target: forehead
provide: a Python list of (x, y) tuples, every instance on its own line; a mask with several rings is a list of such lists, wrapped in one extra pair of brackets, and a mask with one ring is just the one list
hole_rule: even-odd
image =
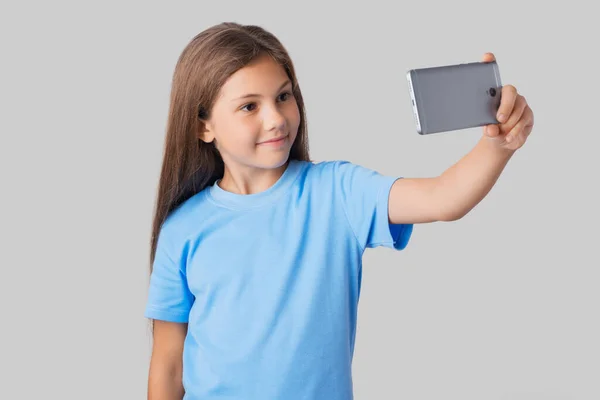
[(274, 60), (269, 55), (263, 55), (253, 61), (230, 76), (221, 89), (222, 98), (233, 98), (250, 93), (269, 95), (274, 91), (278, 90), (279, 87), (288, 77), (283, 67)]

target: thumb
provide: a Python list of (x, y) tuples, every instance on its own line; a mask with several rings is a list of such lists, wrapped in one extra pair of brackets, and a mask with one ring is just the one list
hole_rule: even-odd
[(486, 125), (484, 128), (484, 134), (489, 137), (494, 138), (499, 136), (500, 132), (499, 127), (496, 125), (492, 124), (490, 125)]

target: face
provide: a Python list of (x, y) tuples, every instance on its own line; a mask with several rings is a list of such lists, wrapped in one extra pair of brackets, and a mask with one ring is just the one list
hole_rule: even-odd
[(273, 169), (281, 167), (288, 159), (291, 147), (296, 137), (300, 121), (299, 109), (292, 92), (292, 85), (284, 69), (269, 56), (262, 56), (233, 74), (222, 87), (212, 110), (210, 118), (205, 124), (205, 130), (199, 134), (204, 142), (214, 142), (224, 161), (227, 173), (234, 169), (240, 170)]

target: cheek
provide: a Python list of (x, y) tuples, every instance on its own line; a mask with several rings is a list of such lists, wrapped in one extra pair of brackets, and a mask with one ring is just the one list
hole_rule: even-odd
[(257, 124), (250, 119), (240, 119), (230, 118), (227, 122), (222, 125), (221, 134), (221, 142), (223, 146), (231, 149), (235, 149), (238, 151), (248, 150), (250, 146), (254, 147), (257, 139), (257, 134), (260, 130)]
[(300, 121), (300, 112), (298, 107), (296, 103), (294, 102), (289, 105), (289, 107), (286, 111), (286, 118), (289, 124), (290, 124), (290, 128), (294, 128), (294, 132), (298, 128)]
[(236, 133), (236, 138), (239, 143), (246, 146), (250, 145), (254, 146), (260, 135), (261, 129), (261, 124), (254, 119), (249, 118), (239, 121), (233, 129)]

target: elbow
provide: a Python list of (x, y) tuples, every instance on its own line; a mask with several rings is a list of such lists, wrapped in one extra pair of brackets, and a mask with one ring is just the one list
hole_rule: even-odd
[(440, 221), (447, 222), (452, 222), (457, 221), (463, 218), (468, 212), (469, 211), (457, 210), (449, 210), (445, 212), (442, 212), (439, 218)]
[(456, 221), (460, 219), (460, 217), (451, 215), (444, 215), (437, 219), (442, 222), (452, 222)]

